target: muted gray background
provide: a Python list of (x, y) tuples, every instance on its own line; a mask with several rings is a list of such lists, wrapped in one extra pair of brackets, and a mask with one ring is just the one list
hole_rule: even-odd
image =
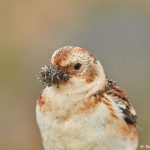
[(60, 47), (68, 45), (79, 46), (89, 50), (95, 54), (101, 61), (105, 69), (106, 74), (117, 82), (121, 87), (125, 88), (138, 114), (138, 118), (140, 137), (140, 145), (150, 144), (150, 102), (149, 98), (150, 88), (150, 10), (150, 1), (146, 0), (128, 0), (124, 1), (116, 0), (98, 0), (92, 1), (88, 0), (74, 1), (69, 0), (55, 1), (45, 1), (25, 0), (21, 1), (17, 0), (0, 0), (0, 150), (42, 150), (42, 146), (40, 136), (35, 119), (35, 111), (36, 99), (40, 92), (42, 87), (37, 80), (37, 74), (42, 66), (48, 63), (52, 52)]

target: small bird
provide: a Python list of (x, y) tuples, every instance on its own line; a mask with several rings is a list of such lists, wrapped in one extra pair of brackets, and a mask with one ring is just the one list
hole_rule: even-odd
[(49, 65), (42, 67), (39, 76), (40, 81), (45, 85), (45, 89), (41, 93), (37, 101), (36, 110), (36, 118), (42, 136), (43, 146), (45, 150), (136, 150), (138, 143), (138, 133), (136, 127), (136, 113), (133, 107), (129, 101), (123, 89), (122, 89), (113, 81), (106, 77), (102, 66), (99, 60), (86, 50), (80, 47), (66, 46), (55, 51), (52, 56)]

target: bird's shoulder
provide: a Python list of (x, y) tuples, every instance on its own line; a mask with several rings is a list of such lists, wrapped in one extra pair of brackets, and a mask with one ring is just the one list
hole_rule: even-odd
[(120, 88), (113, 80), (107, 79), (106, 87), (105, 88), (103, 92), (103, 95), (108, 95), (104, 98), (108, 99), (107, 98), (112, 100), (122, 113), (123, 114), (123, 118), (127, 124), (133, 125), (137, 126), (136, 125), (137, 116), (135, 111), (124, 90), (125, 89)]

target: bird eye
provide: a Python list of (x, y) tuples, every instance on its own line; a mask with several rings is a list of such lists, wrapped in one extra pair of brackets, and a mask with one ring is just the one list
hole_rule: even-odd
[(81, 68), (81, 64), (80, 63), (76, 63), (74, 66), (75, 71), (76, 70), (79, 70)]

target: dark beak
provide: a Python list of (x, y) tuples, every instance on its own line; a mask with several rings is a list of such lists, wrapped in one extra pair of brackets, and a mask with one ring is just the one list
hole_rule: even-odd
[(66, 81), (70, 78), (68, 73), (66, 72), (54, 65), (50, 64), (50, 66), (46, 66), (42, 67), (40, 72), (39, 75), (38, 79), (42, 82), (42, 84), (46, 85), (47, 86), (57, 85), (58, 88), (60, 82)]

